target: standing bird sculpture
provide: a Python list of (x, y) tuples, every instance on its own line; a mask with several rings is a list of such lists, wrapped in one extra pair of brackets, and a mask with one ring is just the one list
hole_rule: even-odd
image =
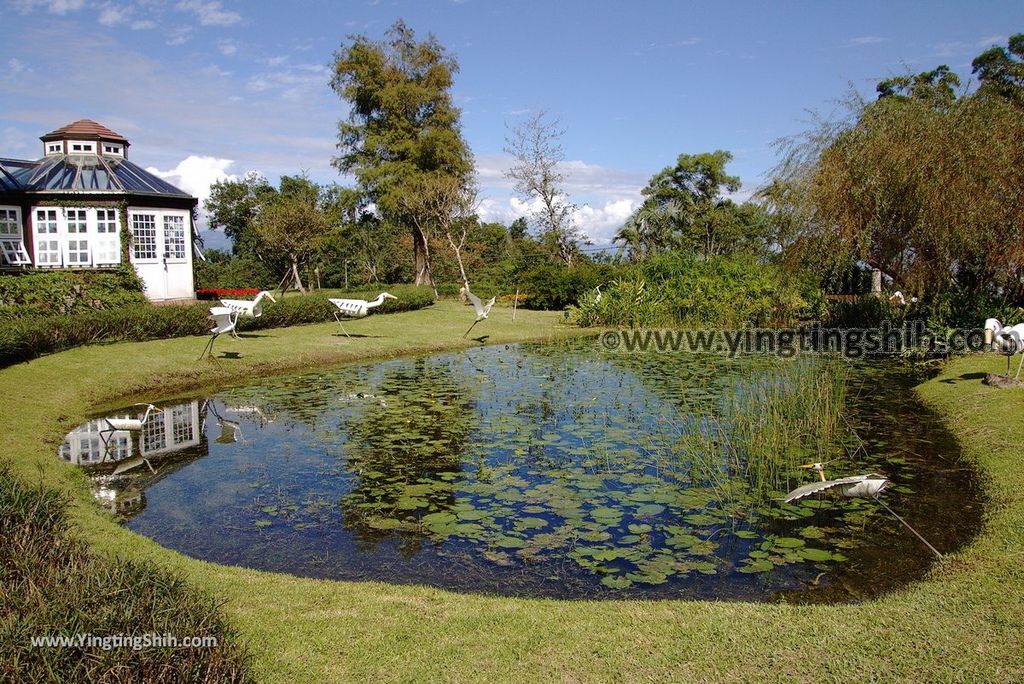
[(235, 328), (239, 314), (235, 311), (228, 307), (211, 307), (209, 317), (214, 323), (214, 327), (210, 329), (211, 337), (203, 351), (199, 357), (200, 359), (208, 353), (209, 357), (212, 357), (213, 351), (213, 345), (217, 337), (223, 334), (233, 332)]
[[(246, 318), (259, 318), (262, 314), (262, 300), (267, 297), (276, 304), (276, 300), (269, 291), (260, 291), (253, 300), (223, 299), (220, 300), (221, 305), (235, 311), (239, 317)], [(231, 331), (233, 336), (237, 337), (236, 330)]]
[(1024, 323), (1009, 327), (1004, 327), (998, 319), (988, 318), (984, 323), (985, 343), (994, 351), (1007, 357), (1007, 377), (1009, 373), (1011, 357), (1016, 354), (1023, 354), (1014, 378), (1018, 379), (1024, 362)]
[(829, 490), (837, 491), (841, 496), (849, 498), (857, 498), (864, 497), (877, 498), (891, 482), (883, 476), (876, 474), (855, 475), (831, 480), (825, 478), (823, 463), (812, 463), (799, 466), (803, 468), (812, 469), (818, 472), (821, 481), (804, 485), (790, 492), (784, 500), (787, 504), (810, 495)]
[(463, 336), (463, 338), (467, 337), (475, 325), (482, 320), (486, 319), (496, 300), (496, 296), (491, 298), (486, 305), (475, 295), (471, 292), (467, 286), (462, 289), (467, 297), (473, 305), (476, 313), (476, 319)]
[(398, 298), (386, 292), (382, 292), (372, 301), (353, 299), (328, 299), (337, 309), (335, 313), (335, 317), (342, 331), (347, 337), (351, 337), (344, 328), (339, 317), (339, 313), (344, 317), (353, 319), (365, 317), (369, 314), (369, 309), (379, 306), (387, 299), (397, 300)]

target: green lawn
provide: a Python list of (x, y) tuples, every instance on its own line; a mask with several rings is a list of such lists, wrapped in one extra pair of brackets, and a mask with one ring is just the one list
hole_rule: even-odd
[[(984, 468), (992, 501), (983, 534), (964, 550), (941, 561), (929, 579), (878, 600), (855, 605), (806, 607), (689, 601), (566, 601), (499, 598), (459, 594), (431, 588), (311, 580), (214, 565), (186, 558), (122, 528), (93, 505), (82, 474), (54, 458), (61, 437), (91, 409), (141, 391), (151, 398), (281, 370), (307, 368), (334, 362), (475, 344), (460, 337), (473, 318), (471, 309), (446, 301), (422, 311), (371, 317), (345, 325), (356, 338), (339, 337), (336, 323), (260, 331), (240, 340), (218, 339), (216, 353), (238, 352), (241, 357), (197, 362), (202, 337), (79, 348), (0, 371), (4, 427), (0, 448), (21, 478), (68, 489), (75, 496), (74, 518), (78, 532), (100, 551), (147, 558), (179, 571), (224, 602), (223, 609), (245, 637), (255, 657), (256, 676), (265, 681), (776, 681), (1020, 681), (1024, 676), (1024, 480), (1024, 392), (983, 387), (977, 373), (1004, 369), (1002, 357), (974, 356), (951, 361), (940, 376), (918, 388), (924, 398), (947, 416), (968, 457)], [(495, 342), (573, 334), (558, 314), (520, 311), (512, 324), (510, 309), (497, 309), (473, 331)]]

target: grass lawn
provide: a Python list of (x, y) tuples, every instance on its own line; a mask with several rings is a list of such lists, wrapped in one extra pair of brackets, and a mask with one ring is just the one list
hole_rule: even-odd
[[(941, 375), (918, 388), (924, 398), (946, 415), (966, 454), (986, 472), (991, 505), (983, 534), (963, 551), (942, 560), (928, 579), (878, 600), (855, 605), (803, 607), (702, 601), (565, 601), (464, 595), (426, 587), (312, 580), (215, 565), (190, 559), (127, 531), (93, 505), (82, 474), (54, 458), (60, 440), (89, 410), (141, 391), (149, 398), (287, 369), (305, 369), (327, 363), (477, 344), (460, 338), (473, 319), (470, 308), (444, 301), (421, 311), (371, 317), (345, 324), (355, 338), (339, 337), (336, 323), (258, 331), (239, 340), (218, 339), (216, 353), (237, 352), (241, 357), (197, 362), (202, 337), (78, 348), (0, 371), (0, 391), (5, 422), (0, 448), (19, 478), (69, 490), (75, 498), (73, 517), (77, 533), (101, 552), (148, 558), (179, 572), (223, 602), (223, 611), (244, 636), (253, 654), (257, 678), (266, 681), (775, 681), (1020, 681), (1024, 676), (1024, 424), (1024, 390), (996, 390), (982, 385), (979, 373), (1004, 369), (1002, 357), (973, 355), (949, 363)], [(520, 310), (513, 325), (510, 309), (497, 309), (473, 331), (494, 342), (572, 334), (556, 314)]]

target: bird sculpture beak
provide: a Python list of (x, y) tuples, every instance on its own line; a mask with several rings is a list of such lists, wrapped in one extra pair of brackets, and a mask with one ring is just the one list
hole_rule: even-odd
[(387, 298), (396, 300), (398, 299), (397, 297), (386, 293), (385, 296)]
[(811, 463), (807, 464), (799, 465), (798, 467), (806, 469), (811, 469), (815, 468), (816, 464), (814, 463)]

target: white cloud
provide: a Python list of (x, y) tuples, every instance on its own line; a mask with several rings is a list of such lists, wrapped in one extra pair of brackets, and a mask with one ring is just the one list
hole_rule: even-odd
[(630, 199), (608, 200), (601, 206), (596, 207), (586, 204), (578, 207), (572, 216), (576, 224), (597, 246), (610, 245), (616, 231), (623, 225), (639, 204), (637, 200)]
[(149, 20), (139, 20), (131, 23), (131, 30), (142, 30), (151, 29), (156, 27), (156, 22)]
[(23, 73), (27, 71), (32, 71), (27, 67), (26, 63), (16, 58), (11, 58), (7, 63), (9, 75), (15, 75)]
[(842, 47), (854, 47), (877, 44), (886, 41), (887, 39), (877, 36), (860, 36), (849, 39), (842, 44)]
[(40, 9), (44, 9), (51, 14), (63, 15), (83, 8), (85, 4), (85, 0), (16, 0), (13, 4), (18, 11), (24, 14)]
[(187, 26), (183, 26), (170, 30), (167, 34), (167, 40), (165, 41), (168, 46), (179, 46), (189, 41), (192, 37), (193, 29)]
[(128, 6), (119, 6), (108, 2), (101, 6), (98, 18), (99, 23), (103, 25), (112, 27), (127, 22), (132, 12), (132, 8)]
[(1008, 36), (1004, 35), (992, 35), (980, 39), (977, 43), (977, 47), (982, 48), (988, 48), (1003, 45), (1008, 42)]
[(971, 46), (963, 42), (957, 41), (937, 43), (933, 46), (935, 51), (933, 54), (938, 57), (951, 57), (963, 54), (972, 50)]
[(242, 22), (242, 17), (239, 13), (223, 8), (221, 2), (214, 0), (184, 0), (178, 3), (177, 8), (182, 11), (192, 12), (196, 15), (203, 26), (230, 26)]
[(146, 170), (169, 182), (199, 199), (201, 204), (209, 197), (211, 184), (219, 180), (236, 180), (238, 176), (228, 173), (228, 169), (235, 164), (234, 160), (206, 156), (190, 155), (179, 163), (174, 169), (167, 171), (162, 171), (155, 167), (148, 167)]
[[(639, 204), (639, 197), (635, 198), (612, 199), (602, 202), (586, 203), (576, 207), (571, 217), (574, 224), (597, 246), (609, 246), (615, 233), (625, 222)], [(488, 222), (498, 222), (508, 224), (520, 217), (529, 217), (539, 211), (542, 207), (540, 200), (535, 199), (528, 202), (514, 196), (483, 198), (478, 207), (478, 214), (481, 220)]]
[(231, 40), (223, 40), (218, 42), (218, 48), (223, 55), (228, 56), (234, 55), (238, 49), (238, 43)]

